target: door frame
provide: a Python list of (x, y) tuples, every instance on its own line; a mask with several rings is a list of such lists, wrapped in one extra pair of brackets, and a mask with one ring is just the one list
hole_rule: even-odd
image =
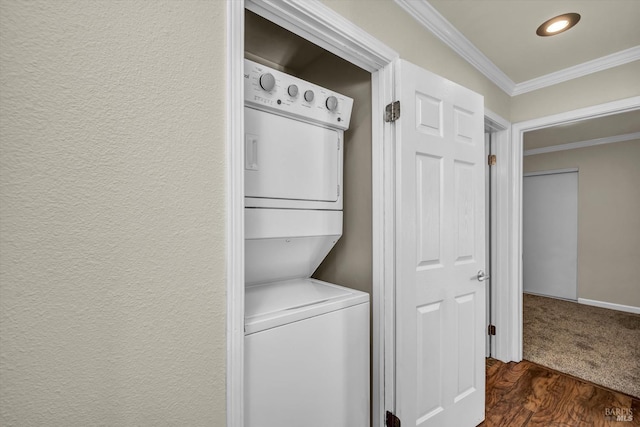
[(511, 133), (512, 142), (511, 171), (507, 179), (511, 196), (509, 201), (511, 211), (509, 217), (511, 239), (510, 244), (511, 249), (508, 254), (510, 267), (509, 276), (509, 283), (516, 284), (509, 287), (507, 296), (509, 312), (505, 313), (508, 317), (511, 327), (508, 338), (509, 344), (508, 352), (509, 360), (521, 361), (523, 348), (522, 333), (523, 322), (522, 313), (522, 295), (523, 291), (522, 272), (522, 194), (523, 172), (523, 137), (525, 132), (546, 128), (553, 126), (621, 113), (640, 109), (640, 96), (628, 98), (587, 107), (512, 124)]
[(491, 316), (497, 331), (492, 344), (492, 357), (505, 362), (511, 361), (509, 336), (511, 327), (509, 315), (511, 311), (509, 304), (509, 263), (502, 261), (508, 259), (510, 236), (511, 230), (508, 219), (510, 214), (510, 188), (508, 178), (510, 170), (511, 148), (511, 123), (507, 120), (485, 107), (485, 128), (489, 129), (495, 139), (494, 143), (495, 153), (498, 160), (491, 172), (492, 176), (491, 184), (492, 200), (491, 215), (492, 221), (491, 236), (486, 237), (491, 240), (491, 284), (492, 288), (491, 303), (492, 311)]
[(383, 426), (385, 406), (393, 405), (393, 388), (383, 386), (393, 382), (393, 369), (385, 369), (393, 360), (393, 344), (394, 244), (394, 177), (393, 136), (390, 124), (384, 122), (383, 114), (384, 106), (393, 100), (393, 63), (399, 54), (320, 2), (312, 2), (297, 0), (239, 0), (226, 2), (227, 53), (226, 130), (226, 186), (227, 350), (226, 369), (227, 427), (240, 427), (244, 425), (244, 155), (244, 144), (233, 144), (242, 140), (244, 131), (244, 13), (245, 7), (346, 60), (372, 73), (372, 250), (373, 254), (372, 313), (372, 426)]

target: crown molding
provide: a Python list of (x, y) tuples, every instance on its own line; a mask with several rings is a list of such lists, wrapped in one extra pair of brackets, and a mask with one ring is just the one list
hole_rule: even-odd
[(432, 6), (426, 1), (422, 0), (418, 1), (414, 0), (394, 0), (397, 4), (431, 32), (443, 42), (505, 92), (510, 95), (515, 87), (515, 83), (499, 68), (478, 49), (461, 33)]
[(595, 139), (564, 144), (538, 148), (524, 151), (522, 156), (527, 156), (575, 149), (607, 144), (627, 141), (636, 140), (640, 140), (640, 132), (632, 133)]
[(517, 84), (512, 80), (432, 6), (425, 0), (393, 0), (397, 4), (454, 51), (510, 96), (516, 96), (590, 74), (629, 63), (640, 59), (640, 46), (634, 47), (545, 75)]
[(584, 76), (632, 62), (640, 59), (640, 46), (637, 46), (589, 61), (530, 80), (516, 84), (510, 96), (515, 96)]

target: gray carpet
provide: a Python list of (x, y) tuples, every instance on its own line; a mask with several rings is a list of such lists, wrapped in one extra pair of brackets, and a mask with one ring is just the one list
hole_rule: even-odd
[(524, 325), (523, 329), (524, 359), (636, 397), (640, 397), (640, 315), (594, 307), (567, 301), (533, 295), (523, 294), (523, 311)]

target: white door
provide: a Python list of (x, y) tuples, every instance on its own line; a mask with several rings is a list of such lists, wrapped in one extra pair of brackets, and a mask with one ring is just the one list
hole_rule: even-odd
[(398, 61), (396, 65), (396, 93), (401, 102), (401, 115), (395, 124), (397, 149), (396, 248), (396, 359), (395, 410), (403, 425), (411, 426), (474, 427), (484, 419), (485, 385), (485, 286), (478, 278), (478, 272), (485, 269), (484, 130), (484, 113), (482, 96), (405, 61)]
[(526, 174), (523, 181), (523, 291), (530, 293), (572, 300), (577, 300), (577, 248), (578, 194), (578, 171), (568, 170), (561, 173)]

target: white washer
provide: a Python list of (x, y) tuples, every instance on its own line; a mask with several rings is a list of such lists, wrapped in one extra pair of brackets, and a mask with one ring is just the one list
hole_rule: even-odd
[(328, 426), (347, 427), (369, 427), (369, 313), (368, 294), (312, 279), (295, 279), (288, 281), (247, 287), (245, 351), (249, 357), (245, 357), (245, 425), (253, 427), (324, 427)]
[(245, 381), (245, 426), (250, 427), (368, 427), (370, 423), (369, 348), (369, 294), (309, 278), (342, 234), (343, 131), (348, 128), (353, 101), (347, 97), (245, 59)]

